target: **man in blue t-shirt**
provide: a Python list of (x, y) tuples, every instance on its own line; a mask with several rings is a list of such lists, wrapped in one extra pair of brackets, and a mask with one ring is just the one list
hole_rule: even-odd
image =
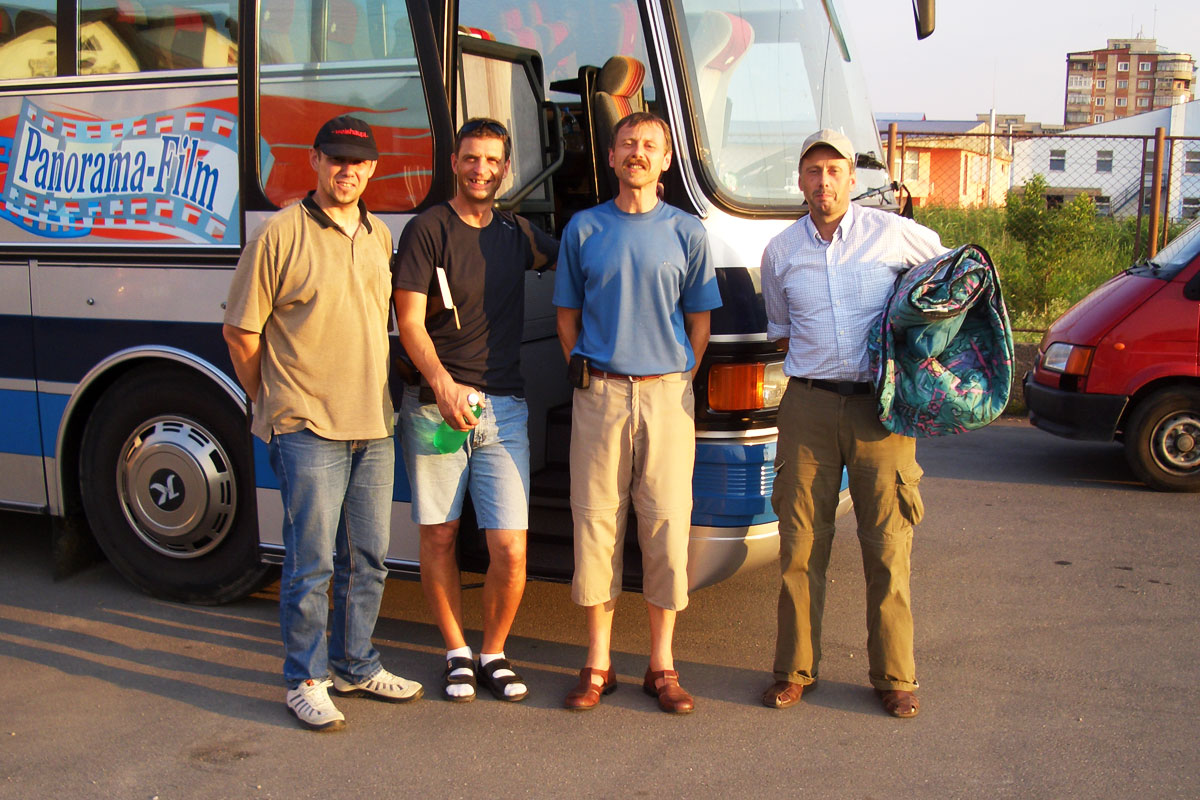
[(610, 637), (616, 598), (621, 590), (623, 540), (630, 501), (636, 511), (651, 632), (651, 654), (642, 688), (668, 713), (689, 713), (694, 700), (679, 684), (673, 662), (672, 643), (676, 613), (688, 605), (686, 568), (692, 498), (692, 472), (695, 452), (692, 378), (709, 339), (710, 311), (721, 304), (704, 228), (696, 218), (658, 200), (658, 177), (671, 165), (671, 135), (665, 122), (652, 114), (637, 111), (617, 123), (608, 160), (620, 183), (615, 199), (572, 217), (562, 237), (554, 298), (559, 336), (577, 386), (573, 399), (570, 462), (575, 561), (572, 600), (586, 608), (589, 634), (588, 661), (563, 705), (574, 710), (590, 709), (617, 686), (610, 658)]

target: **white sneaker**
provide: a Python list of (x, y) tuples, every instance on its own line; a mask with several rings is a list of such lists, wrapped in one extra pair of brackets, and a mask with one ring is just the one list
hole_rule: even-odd
[(423, 688), (420, 683), (402, 678), (393, 674), (382, 667), (370, 677), (358, 683), (353, 683), (334, 674), (333, 681), (334, 691), (341, 695), (355, 695), (362, 694), (377, 699), (396, 703), (407, 702), (421, 698), (423, 694)]
[(345, 717), (334, 705), (329, 697), (327, 689), (331, 682), (327, 679), (320, 682), (310, 679), (305, 681), (296, 688), (288, 691), (286, 695), (286, 702), (290, 710), (305, 727), (318, 731), (336, 731), (345, 727)]

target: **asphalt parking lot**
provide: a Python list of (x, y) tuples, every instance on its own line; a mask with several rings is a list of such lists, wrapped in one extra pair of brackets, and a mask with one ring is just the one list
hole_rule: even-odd
[[(214, 608), (174, 605), (140, 595), (103, 562), (59, 582), (52, 581), (45, 520), (13, 514), (0, 515), (0, 670), (0, 798), (142, 798), (473, 797), (935, 797), (1195, 797), (1200, 727), (1200, 567), (1196, 561), (1200, 495), (1158, 495), (1134, 483), (1117, 446), (1062, 441), (1012, 420), (980, 432), (918, 444), (928, 514), (915, 539), (913, 580), (922, 711), (916, 720), (895, 720), (881, 713), (867, 683), (862, 581), (852, 517), (842, 520), (833, 553), (820, 690), (793, 709), (778, 712), (759, 706), (758, 695), (770, 681), (777, 575), (768, 568), (695, 593), (676, 631), (681, 679), (697, 698), (697, 712), (681, 719), (662, 714), (640, 688), (647, 644), (643, 601), (631, 594), (619, 603), (613, 644), (621, 688), (592, 712), (571, 714), (558, 707), (583, 662), (584, 620), (564, 585), (531, 583), (507, 651), (532, 686), (530, 700), (515, 706), (484, 697), (465, 706), (437, 699), (442, 650), (415, 583), (395, 579), (388, 586), (376, 638), (389, 669), (427, 684), (427, 699), (401, 707), (356, 698), (338, 701), (349, 721), (344, 733), (314, 734), (301, 730), (284, 708), (274, 586), (240, 603)], [(478, 646), (478, 588), (467, 590), (467, 616)]]

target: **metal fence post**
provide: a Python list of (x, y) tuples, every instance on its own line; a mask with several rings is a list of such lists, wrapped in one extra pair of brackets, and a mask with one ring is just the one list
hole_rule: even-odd
[(1148, 242), (1148, 258), (1153, 258), (1158, 251), (1159, 239), (1158, 228), (1161, 217), (1161, 199), (1163, 152), (1165, 144), (1165, 129), (1159, 126), (1155, 131), (1155, 146), (1153, 162), (1152, 190)]
[(895, 160), (897, 155), (896, 148), (896, 143), (898, 124), (893, 122), (888, 125), (887, 151), (889, 179), (893, 182), (900, 180), (900, 175), (902, 175), (902, 171), (897, 169)]

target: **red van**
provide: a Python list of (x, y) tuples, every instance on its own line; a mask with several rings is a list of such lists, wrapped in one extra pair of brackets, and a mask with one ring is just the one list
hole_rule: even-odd
[(1123, 441), (1127, 458), (1138, 479), (1161, 491), (1200, 492), (1200, 218), (1149, 261), (1139, 263), (1101, 285), (1052, 324), (1041, 341), (1033, 370), (1024, 377), (1024, 394), (1033, 425), (1063, 437), (1085, 440)]

